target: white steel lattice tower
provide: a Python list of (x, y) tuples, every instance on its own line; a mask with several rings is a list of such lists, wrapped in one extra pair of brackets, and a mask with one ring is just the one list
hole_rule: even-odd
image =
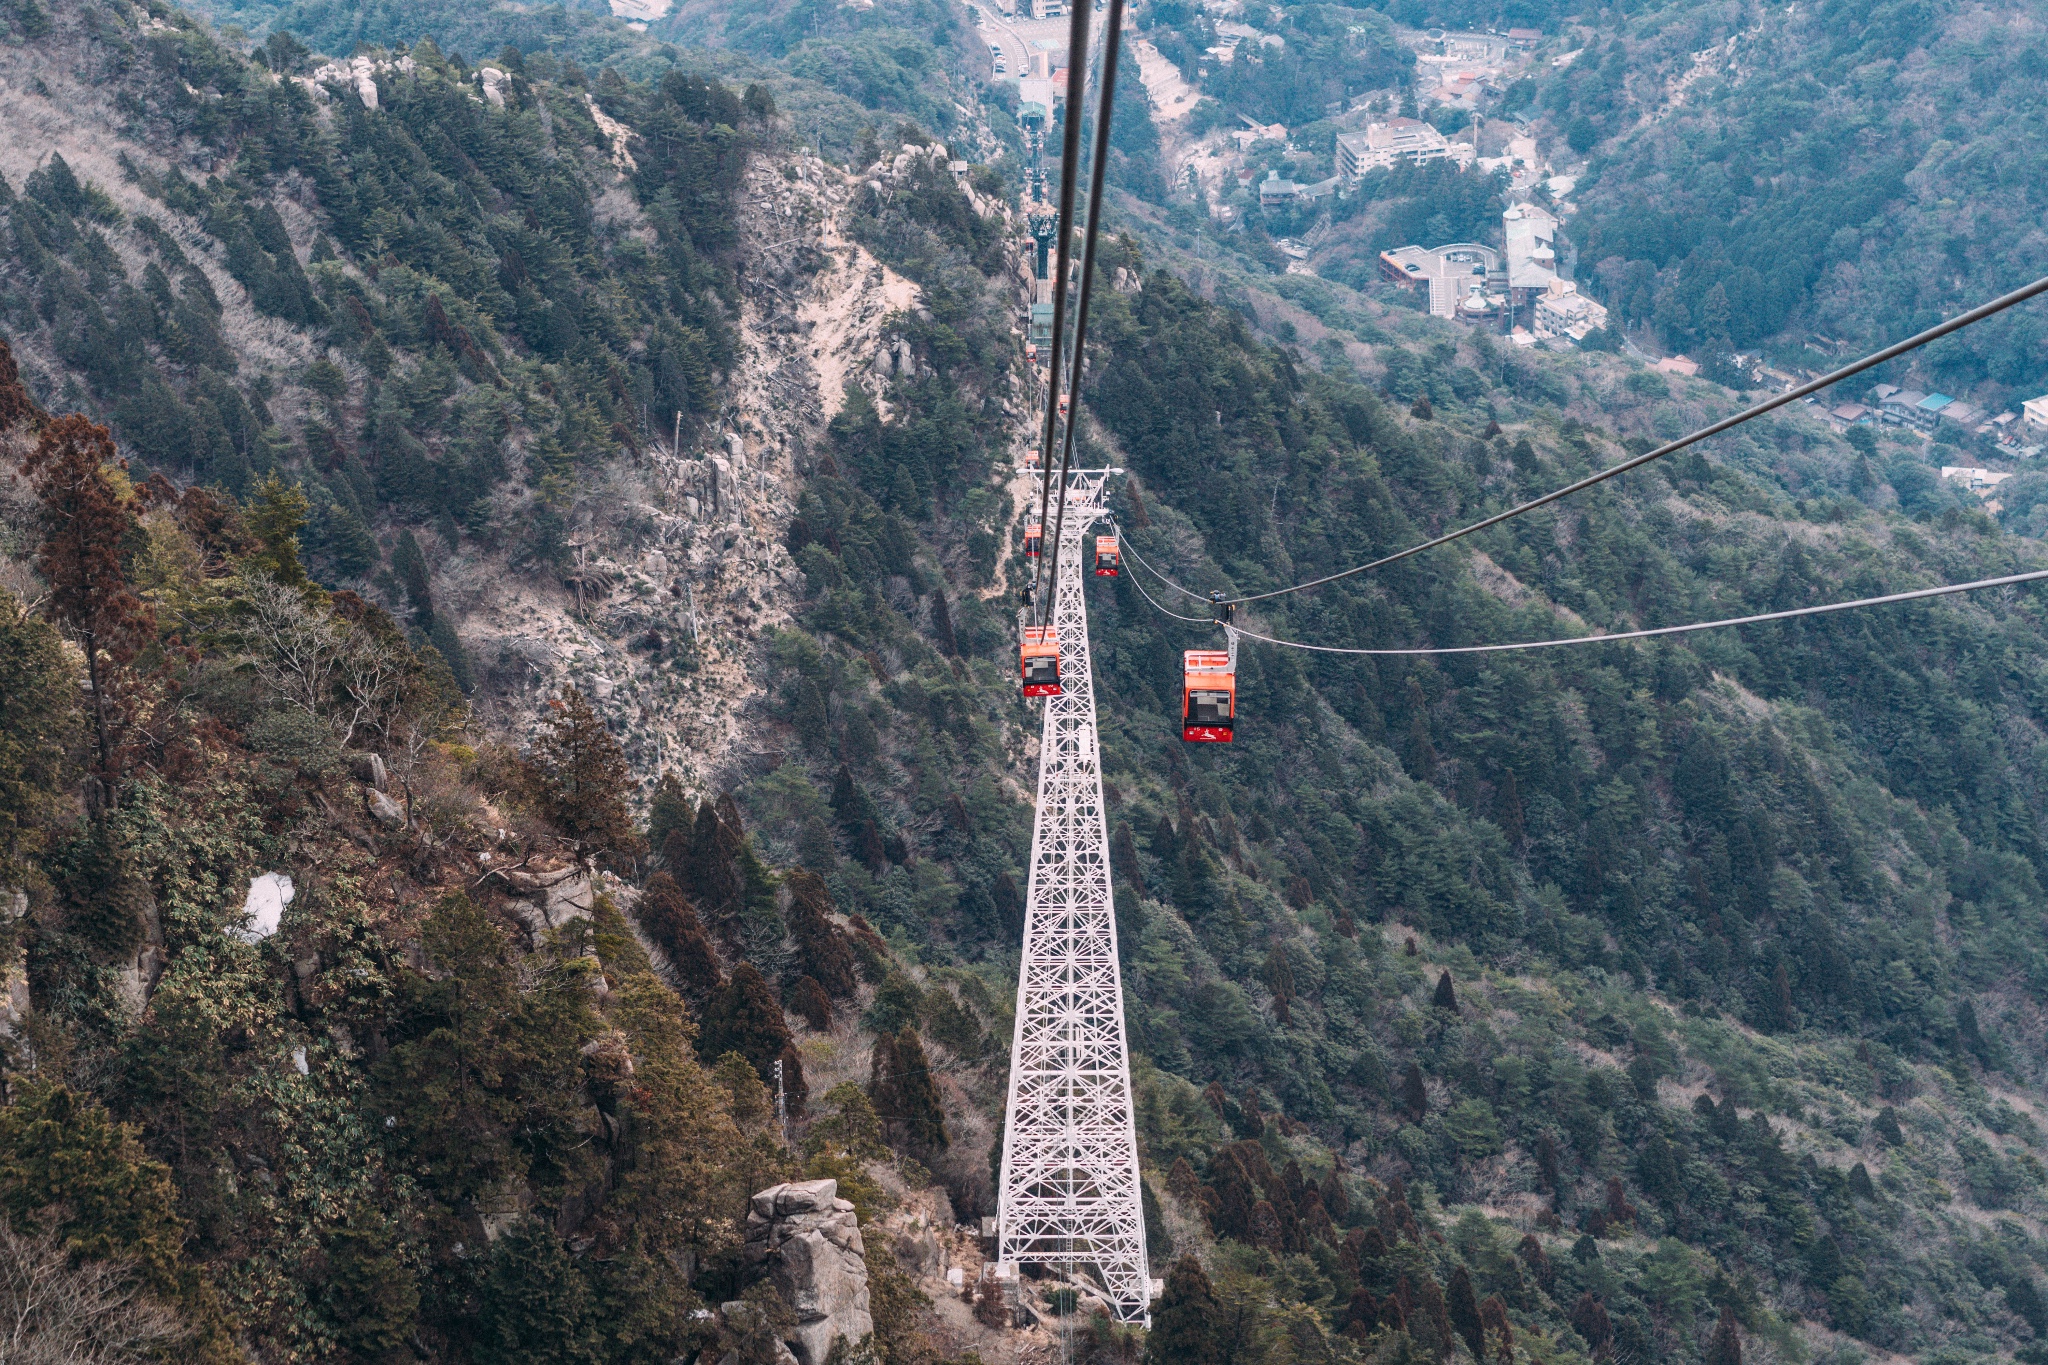
[(1112, 470), (1074, 471), (1067, 487), (1051, 619), (1059, 634), (1062, 695), (1047, 698), (1001, 1169), (998, 1260), (1092, 1268), (1121, 1320), (1143, 1320), (1150, 1290), (1085, 606), (1085, 537), (1104, 514), (1104, 486)]

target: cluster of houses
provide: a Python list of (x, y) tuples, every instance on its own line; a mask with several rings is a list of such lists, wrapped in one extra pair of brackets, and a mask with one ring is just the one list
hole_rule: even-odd
[(2030, 445), (2048, 426), (2048, 395), (2026, 401), (2019, 412), (2007, 411), (1993, 415), (1977, 405), (1936, 392), (1932, 393), (1881, 383), (1872, 390), (1869, 404), (1846, 402), (1830, 407), (1827, 414), (1838, 428), (1869, 424), (1909, 426), (1928, 432), (1948, 428), (1962, 433), (1990, 435), (2006, 446)]

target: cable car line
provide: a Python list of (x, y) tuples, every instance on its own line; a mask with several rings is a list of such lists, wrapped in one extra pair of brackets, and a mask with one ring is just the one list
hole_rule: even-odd
[(1129, 581), (1153, 608), (1161, 614), (1180, 621), (1206, 625), (1215, 624), (1211, 618), (1201, 618), (1186, 616), (1168, 610), (1152, 598), (1136, 575), (1132, 575)]
[[(1053, 323), (1048, 362), (1048, 399), (1042, 443), (1040, 525), (1045, 524), (1051, 493), (1051, 457), (1058, 414), (1062, 348), (1071, 247), (1074, 198), (1077, 184), (1080, 143), (1080, 119), (1077, 112), (1084, 106), (1088, 20), (1093, 6), (1085, 1), (1072, 6), (1070, 21), (1069, 64), (1067, 87), (1067, 118), (1063, 129), (1061, 182), (1059, 198)], [(1039, 575), (1035, 565), (1031, 585), (1035, 598)], [(1091, 204), (1090, 223), (1095, 215)]]
[(2048, 569), (1854, 600), (1718, 620), (1624, 632), (1498, 644), (1416, 648), (1342, 648), (1276, 638), (1235, 626), (1225, 627), (1244, 637), (1283, 647), (1330, 654), (1386, 656), (1446, 655), (1522, 651), (1568, 646), (1629, 641), (1790, 619), (1970, 592), (1984, 589), (2048, 580)]
[[(1215, 600), (1212, 596), (1199, 593), (1186, 588), (1172, 580), (1142, 557), (1130, 543), (1119, 524), (1112, 517), (1111, 524), (1118, 538), (1120, 548), (1166, 586), (1193, 599), (1207, 603)], [(1176, 617), (1176, 619), (1188, 620), (1207, 619), (1202, 618)], [(1176, 615), (1168, 611), (1167, 615)]]
[(1282, 588), (1225, 599), (1226, 604), (1250, 603), (1305, 590), (1384, 567), (1510, 520), (1647, 464), (1799, 400), (1829, 386), (1982, 321), (2048, 291), (2048, 275), (2029, 284), (1784, 393), (1772, 397), (1685, 436), (1534, 499), (1461, 528), (1359, 566)]
[[(1071, 467), (1080, 406), (1079, 389), (1083, 366), (1109, 146), (1124, 0), (1110, 0), (1106, 17), (1106, 29), (1088, 198), (1088, 204), (1068, 390), (1071, 399), (1064, 423), (1060, 468), (1061, 495), (1055, 518), (1048, 581), (1056, 584), (1066, 501), (1066, 481)], [(1070, 72), (1083, 66), (1079, 49), (1070, 54)], [(1079, 128), (1072, 98), (1067, 109), (1070, 127)], [(1052, 618), (1051, 592), (1042, 606), (1046, 622)], [(1089, 0), (1077, 0), (1077, 5), (1085, 8)], [(1064, 276), (1059, 283), (1064, 291)]]

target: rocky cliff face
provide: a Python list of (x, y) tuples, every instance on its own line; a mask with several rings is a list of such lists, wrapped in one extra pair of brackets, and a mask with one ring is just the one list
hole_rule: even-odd
[(506, 723), (532, 716), (534, 699), (573, 682), (618, 724), (638, 772), (674, 771), (690, 788), (716, 790), (729, 766), (761, 758), (744, 718), (763, 693), (753, 658), (762, 634), (789, 620), (802, 580), (783, 543), (799, 485), (850, 385), (877, 397), (910, 354), (887, 336), (890, 317), (918, 307), (918, 289), (843, 234), (840, 222), (858, 181), (812, 155), (759, 156), (747, 174), (740, 210), (742, 361), (730, 378), (716, 438), (707, 449), (666, 441), (608, 471), (574, 536), (577, 565), (563, 585), (522, 583), (480, 561), (446, 570), (463, 610), (461, 632), (473, 655), (493, 665), (499, 714)]
[(799, 1365), (825, 1365), (837, 1344), (844, 1341), (849, 1359), (866, 1344), (873, 1332), (864, 1244), (852, 1203), (837, 1197), (837, 1181), (825, 1179), (778, 1185), (753, 1195), (747, 1221), (743, 1262), (751, 1276), (770, 1280), (796, 1319), (783, 1341)]

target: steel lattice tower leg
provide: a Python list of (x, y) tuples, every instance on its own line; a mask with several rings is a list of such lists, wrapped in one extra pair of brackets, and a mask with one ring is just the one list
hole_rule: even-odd
[(1080, 471), (1068, 484), (1052, 619), (1060, 634), (1062, 695), (1046, 699), (1037, 804), (1010, 1075), (999, 1199), (999, 1260), (1090, 1267), (1098, 1274), (1121, 1321), (1144, 1320), (1150, 1288), (1105, 820), (1084, 593), (1086, 537), (1102, 514), (1107, 471)]

